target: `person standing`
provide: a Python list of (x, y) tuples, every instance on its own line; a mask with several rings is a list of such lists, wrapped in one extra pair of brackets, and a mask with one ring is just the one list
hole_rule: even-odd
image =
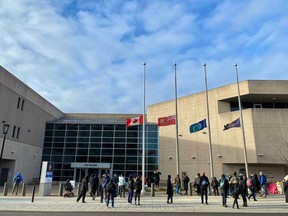
[(16, 194), (17, 196), (18, 192), (19, 186), (21, 182), (23, 179), (21, 174), (20, 173), (19, 171), (13, 178), (13, 183), (12, 194), (13, 196), (15, 189), (16, 191), (15, 195)]
[(134, 189), (134, 182), (132, 174), (130, 174), (128, 180), (128, 203), (132, 204), (133, 193)]
[(263, 173), (263, 172), (258, 173), (260, 174), (260, 185), (261, 193), (260, 197), (265, 198), (266, 198), (267, 194), (267, 181), (266, 177)]
[(241, 195), (243, 201), (243, 205), (241, 206), (245, 207), (248, 207), (247, 202), (247, 183), (246, 176), (240, 175), (239, 180), (239, 192)]
[(161, 172), (157, 171), (159, 170), (157, 168), (154, 172), (154, 176), (155, 188), (157, 191), (159, 189), (160, 179)]
[(92, 199), (95, 200), (97, 189), (98, 191), (99, 183), (99, 179), (97, 174), (94, 174), (92, 178), (90, 183), (91, 187), (91, 192), (90, 194), (92, 195)]
[(79, 194), (77, 198), (77, 203), (82, 197), (82, 203), (86, 203), (85, 201), (86, 193), (88, 190), (88, 186), (89, 178), (87, 174), (82, 180), (80, 188)]
[(229, 184), (228, 180), (225, 176), (225, 174), (222, 174), (221, 177), (220, 181), (219, 181), (221, 193), (222, 199), (222, 205), (223, 207), (227, 207), (227, 200), (229, 189)]
[(141, 179), (139, 175), (137, 175), (135, 179), (134, 187), (135, 189), (135, 204), (136, 206), (137, 197), (138, 199), (138, 205), (140, 205), (140, 196), (142, 188), (142, 183)]
[(219, 183), (216, 177), (213, 177), (212, 180), (211, 184), (213, 189), (214, 195), (216, 195), (214, 196), (219, 195), (219, 189), (218, 191)]
[(179, 175), (178, 173), (174, 180), (175, 188), (175, 195), (181, 195), (181, 190), (180, 192), (181, 184), (181, 180), (179, 176)]
[(196, 177), (195, 178), (195, 182), (194, 182), (196, 187), (196, 191), (198, 195), (201, 195), (200, 178), (200, 173), (197, 173)]
[(283, 189), (285, 196), (285, 200), (287, 204), (288, 202), (288, 176), (287, 174), (284, 178), (283, 185)]
[(166, 191), (167, 197), (167, 204), (173, 203), (173, 188), (171, 180), (171, 175), (168, 175), (167, 182), (167, 187)]
[(201, 177), (200, 178), (200, 184), (201, 190), (200, 188), (201, 194), (201, 202), (204, 206), (204, 195), (205, 197), (205, 204), (208, 205), (208, 194), (207, 194), (208, 192), (209, 180), (207, 176), (206, 177), (205, 172), (203, 172)]
[(125, 177), (123, 177), (122, 173), (119, 177), (119, 184), (118, 182), (119, 186), (119, 194), (122, 199), (122, 197), (125, 198), (125, 188), (126, 182)]
[(114, 178), (113, 178), (106, 180), (108, 181), (105, 188), (106, 198), (106, 208), (110, 207), (109, 206), (109, 203), (111, 199), (111, 205), (113, 209), (114, 207), (114, 198), (117, 191), (117, 186), (114, 182)]
[(186, 173), (184, 173), (183, 178), (183, 183), (185, 194), (183, 195), (188, 195), (188, 186), (190, 179)]

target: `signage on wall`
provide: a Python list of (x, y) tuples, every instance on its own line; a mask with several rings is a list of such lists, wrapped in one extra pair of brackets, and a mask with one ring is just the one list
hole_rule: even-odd
[(94, 168), (105, 169), (109, 169), (111, 168), (111, 164), (109, 163), (71, 163), (71, 168)]
[(53, 176), (53, 172), (54, 166), (53, 162), (47, 162), (46, 177), (46, 182), (52, 182)]

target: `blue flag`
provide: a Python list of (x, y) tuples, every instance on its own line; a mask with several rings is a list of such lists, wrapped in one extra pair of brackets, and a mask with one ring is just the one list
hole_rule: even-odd
[(199, 131), (207, 127), (206, 120), (206, 119), (203, 120), (197, 123), (190, 125), (190, 133), (198, 132)]
[(240, 120), (240, 118), (238, 118), (232, 122), (225, 125), (224, 124), (224, 129), (222, 130), (227, 130), (234, 127), (241, 127)]

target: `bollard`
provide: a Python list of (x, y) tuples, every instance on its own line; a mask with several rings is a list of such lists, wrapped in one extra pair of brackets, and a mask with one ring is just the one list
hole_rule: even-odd
[(192, 192), (193, 188), (192, 182), (190, 182), (188, 186), (189, 194), (191, 196), (192, 196)]
[(59, 191), (58, 196), (63, 196), (63, 183), (59, 183)]
[(35, 186), (33, 186), (32, 193), (32, 201), (30, 202), (34, 202), (35, 190)]
[(155, 195), (155, 183), (151, 183), (151, 196), (154, 197)]
[(80, 192), (81, 183), (78, 183), (77, 194), (77, 198), (79, 196)]
[(6, 182), (4, 183), (3, 192), (3, 196), (7, 196), (8, 190), (8, 183)]
[(21, 195), (24, 196), (26, 195), (26, 184), (27, 183), (23, 182), (22, 187), (22, 191)]

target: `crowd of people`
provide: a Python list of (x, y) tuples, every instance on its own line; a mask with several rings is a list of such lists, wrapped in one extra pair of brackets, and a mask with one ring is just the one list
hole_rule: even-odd
[[(222, 207), (228, 207), (227, 202), (227, 198), (233, 198), (232, 207), (239, 209), (239, 204), (238, 200), (242, 199), (242, 207), (248, 207), (247, 201), (253, 200), (256, 201), (258, 192), (262, 198), (267, 198), (267, 179), (263, 172), (259, 172), (259, 178), (257, 173), (247, 177), (245, 174), (239, 174), (235, 171), (232, 175), (228, 174), (222, 174), (220, 178), (212, 177), (211, 182), (204, 172), (197, 174), (194, 180), (191, 181), (189, 177), (185, 172), (181, 178), (178, 173), (174, 178), (168, 175), (166, 184), (167, 204), (173, 203), (173, 195), (188, 195), (188, 186), (191, 182), (194, 190), (201, 199), (201, 204), (205, 205), (209, 205), (208, 200), (209, 195), (220, 196), (222, 197)], [(77, 199), (77, 203), (81, 198), (83, 203), (85, 203), (85, 195), (90, 187), (90, 195), (93, 200), (99, 195), (101, 203), (105, 202), (106, 207), (109, 208), (109, 203), (114, 208), (114, 198), (116, 197), (125, 198), (125, 191), (128, 190), (127, 201), (130, 204), (140, 205), (142, 186), (142, 177), (138, 175), (133, 176), (131, 173), (127, 179), (121, 174), (119, 176), (115, 175), (112, 178), (107, 172), (99, 180), (98, 175), (94, 174), (89, 177), (85, 176), (82, 181), (79, 193)], [(154, 174), (155, 191), (159, 190), (160, 178), (161, 172), (155, 169)], [(288, 174), (284, 179), (283, 189), (286, 196), (286, 202), (288, 202)], [(147, 178), (145, 184), (148, 184)], [(181, 192), (182, 188), (184, 193)]]

